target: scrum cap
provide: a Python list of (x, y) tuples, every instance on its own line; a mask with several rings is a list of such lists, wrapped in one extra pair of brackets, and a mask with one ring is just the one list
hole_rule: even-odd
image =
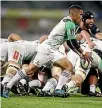
[(94, 14), (91, 12), (84, 12), (82, 16), (82, 20), (85, 21), (88, 19), (94, 18)]

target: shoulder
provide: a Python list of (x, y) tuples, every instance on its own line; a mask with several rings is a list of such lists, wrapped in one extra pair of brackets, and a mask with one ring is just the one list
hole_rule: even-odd
[(100, 29), (98, 28), (97, 27), (94, 23), (90, 28), (90, 29), (92, 33), (96, 33), (100, 32)]
[(75, 28), (75, 23), (72, 21), (68, 21), (66, 22), (65, 23), (66, 27), (69, 28)]

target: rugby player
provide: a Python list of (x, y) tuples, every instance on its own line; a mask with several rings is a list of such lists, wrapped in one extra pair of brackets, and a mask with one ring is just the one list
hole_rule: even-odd
[[(80, 27), (82, 27), (80, 31), (81, 31), (81, 35), (80, 36), (85, 38), (86, 39), (89, 46), (91, 48), (95, 47), (95, 48), (95, 52), (99, 55), (100, 61), (102, 57), (102, 53), (101, 50), (102, 52), (101, 44), (102, 46), (102, 41), (100, 41), (102, 37), (102, 33), (100, 33), (100, 31), (96, 26), (94, 23), (94, 14), (93, 16), (92, 12), (85, 12), (82, 16), (83, 26)], [(90, 80), (90, 85), (91, 83), (90, 88), (91, 93), (90, 91), (89, 93), (90, 97), (92, 95), (96, 96), (94, 95), (98, 96), (95, 92), (95, 86), (97, 82), (97, 80), (96, 76), (94, 76), (92, 75), (89, 80)], [(68, 84), (69, 88), (72, 86), (74, 87), (76, 84), (77, 83), (72, 81)], [(100, 62), (96, 62), (100, 64), (98, 65), (101, 65), (101, 60)], [(72, 62), (76, 59), (75, 58), (71, 60)], [(79, 74), (78, 77), (76, 74), (77, 79), (81, 79), (82, 78), (78, 78)], [(83, 42), (84, 44), (85, 40), (84, 39), (84, 42), (82, 41), (79, 43)], [(75, 77), (74, 80), (76, 80)], [(94, 38), (89, 38), (92, 37)], [(94, 39), (97, 38), (99, 39)], [(80, 69), (79, 72), (80, 74)], [(96, 47), (94, 46), (98, 46)], [(74, 53), (73, 55), (75, 55)], [(71, 58), (70, 56), (69, 58)], [(93, 83), (94, 81), (94, 85)]]
[(94, 14), (91, 12), (84, 12), (82, 16), (82, 22), (80, 23), (80, 27), (79, 32), (80, 30), (81, 34), (80, 36), (84, 37), (85, 40), (87, 40), (89, 47), (92, 48), (95, 46), (95, 43), (91, 41), (90, 36), (96, 39), (102, 40), (102, 32), (101, 34), (100, 30), (96, 25), (94, 21)]
[[(61, 20), (53, 29), (49, 35), (47, 40), (46, 40), (38, 46), (37, 50), (37, 54), (32, 62), (32, 63), (29, 64), (28, 68), (18, 71), (16, 75), (13, 77), (12, 82), (14, 83), (18, 81), (26, 76), (35, 72), (44, 64), (49, 61), (53, 59), (55, 53), (62, 44), (66, 41), (67, 41), (68, 46), (72, 49), (82, 57), (86, 57), (84, 58), (90, 61), (91, 57), (89, 52), (84, 52), (80, 47), (77, 42), (75, 38), (75, 23), (73, 22), (80, 23), (81, 19), (81, 14), (82, 16), (83, 11), (81, 7), (77, 5), (74, 5), (69, 8), (69, 16), (66, 17)], [(68, 81), (70, 81), (71, 77), (71, 72), (73, 68), (73, 67), (69, 61), (69, 60), (66, 59), (66, 57), (64, 58), (59, 60), (54, 63), (58, 65), (62, 68), (63, 71), (60, 76), (59, 79), (58, 84), (56, 88), (55, 93), (57, 96), (64, 95), (65, 95), (65, 91), (61, 90), (63, 85)], [(9, 81), (9, 83), (7, 85), (8, 91), (5, 92), (6, 97), (8, 97), (8, 92), (9, 90), (12, 86)]]
[[(7, 39), (1, 38), (0, 42), (1, 40), (0, 46), (0, 50), (1, 54), (0, 59), (1, 66), (0, 66), (1, 68), (4, 64), (7, 58), (7, 48), (8, 46), (4, 43), (7, 42), (12, 42), (20, 40), (22, 40), (22, 38), (18, 35), (13, 33), (7, 37), (9, 38)], [(4, 44), (5, 44), (5, 45), (4, 46)]]
[[(97, 28), (97, 26), (95, 24), (94, 18), (94, 14), (91, 12), (85, 12), (82, 16), (82, 29), (81, 33), (84, 38), (85, 36), (86, 41), (87, 39), (88, 45), (91, 47), (89, 48), (93, 48), (97, 49), (94, 47), (98, 46), (99, 50), (95, 50), (102, 59), (102, 53), (101, 54), (102, 51), (101, 47), (102, 43), (101, 41), (97, 41), (99, 40), (102, 40), (102, 33), (101, 33), (99, 28)], [(95, 90), (96, 86), (95, 86), (97, 83), (97, 79), (98, 81), (97, 76), (96, 74), (91, 74), (93, 75), (89, 74), (90, 75), (89, 80), (90, 86), (89, 95), (94, 95), (95, 96), (96, 95), (97, 97), (97, 93), (95, 93)], [(94, 73), (96, 72), (94, 69)], [(99, 51), (100, 49), (101, 51), (101, 52)], [(89, 38), (92, 37), (94, 38)], [(100, 72), (99, 75), (101, 74)]]
[(2, 86), (3, 85), (11, 80), (16, 73), (22, 66), (23, 59), (24, 60), (31, 60), (31, 59), (34, 55), (35, 53), (36, 55), (36, 49), (39, 43), (44, 41), (45, 37), (46, 36), (42, 36), (39, 40), (33, 41), (28, 41), (22, 40), (14, 42), (10, 42), (7, 44), (8, 48), (7, 47), (8, 51), (8, 60), (9, 64), (7, 69), (6, 71), (6, 75), (3, 80), (2, 82)]
[[(98, 53), (98, 56), (99, 54), (102, 59), (102, 49), (101, 44), (102, 46), (102, 41), (98, 41), (101, 40), (102, 40), (102, 33), (101, 33), (99, 28), (97, 28), (97, 27), (94, 20), (94, 14), (91, 12), (84, 12), (83, 16), (82, 14), (82, 19), (81, 30), (82, 28), (81, 34), (87, 41), (90, 48), (95, 48), (95, 51)], [(89, 95), (93, 94), (94, 96), (95, 94), (95, 90), (96, 86), (95, 85), (97, 84), (97, 80), (98, 80), (96, 76), (98, 75), (94, 74), (96, 75), (92, 74), (91, 76), (91, 73), (89, 78), (90, 84), (90, 88)], [(96, 49), (97, 47), (98, 49), (97, 51)], [(99, 75), (101, 74), (100, 72)], [(91, 37), (93, 38), (90, 38)]]

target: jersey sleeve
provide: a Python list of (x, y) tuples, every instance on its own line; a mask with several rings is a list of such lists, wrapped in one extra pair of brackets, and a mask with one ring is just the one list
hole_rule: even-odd
[(77, 53), (81, 52), (79, 50), (80, 46), (77, 42), (75, 34), (76, 29), (75, 31), (75, 25), (72, 21), (68, 21), (67, 23), (66, 21), (66, 27), (65, 25), (66, 29), (66, 33), (67, 39), (67, 44), (71, 49)]
[(66, 34), (67, 40), (76, 39), (75, 34), (75, 24), (71, 21), (67, 21), (65, 24)]

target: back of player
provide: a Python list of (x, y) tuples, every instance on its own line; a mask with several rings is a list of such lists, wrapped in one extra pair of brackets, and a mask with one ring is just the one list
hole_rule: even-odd
[(28, 60), (32, 58), (37, 47), (39, 43), (38, 41), (29, 41), (19, 40), (21, 41), (11, 42), (9, 43), (8, 48), (8, 61), (13, 61), (21, 65), (22, 64), (22, 60)]

